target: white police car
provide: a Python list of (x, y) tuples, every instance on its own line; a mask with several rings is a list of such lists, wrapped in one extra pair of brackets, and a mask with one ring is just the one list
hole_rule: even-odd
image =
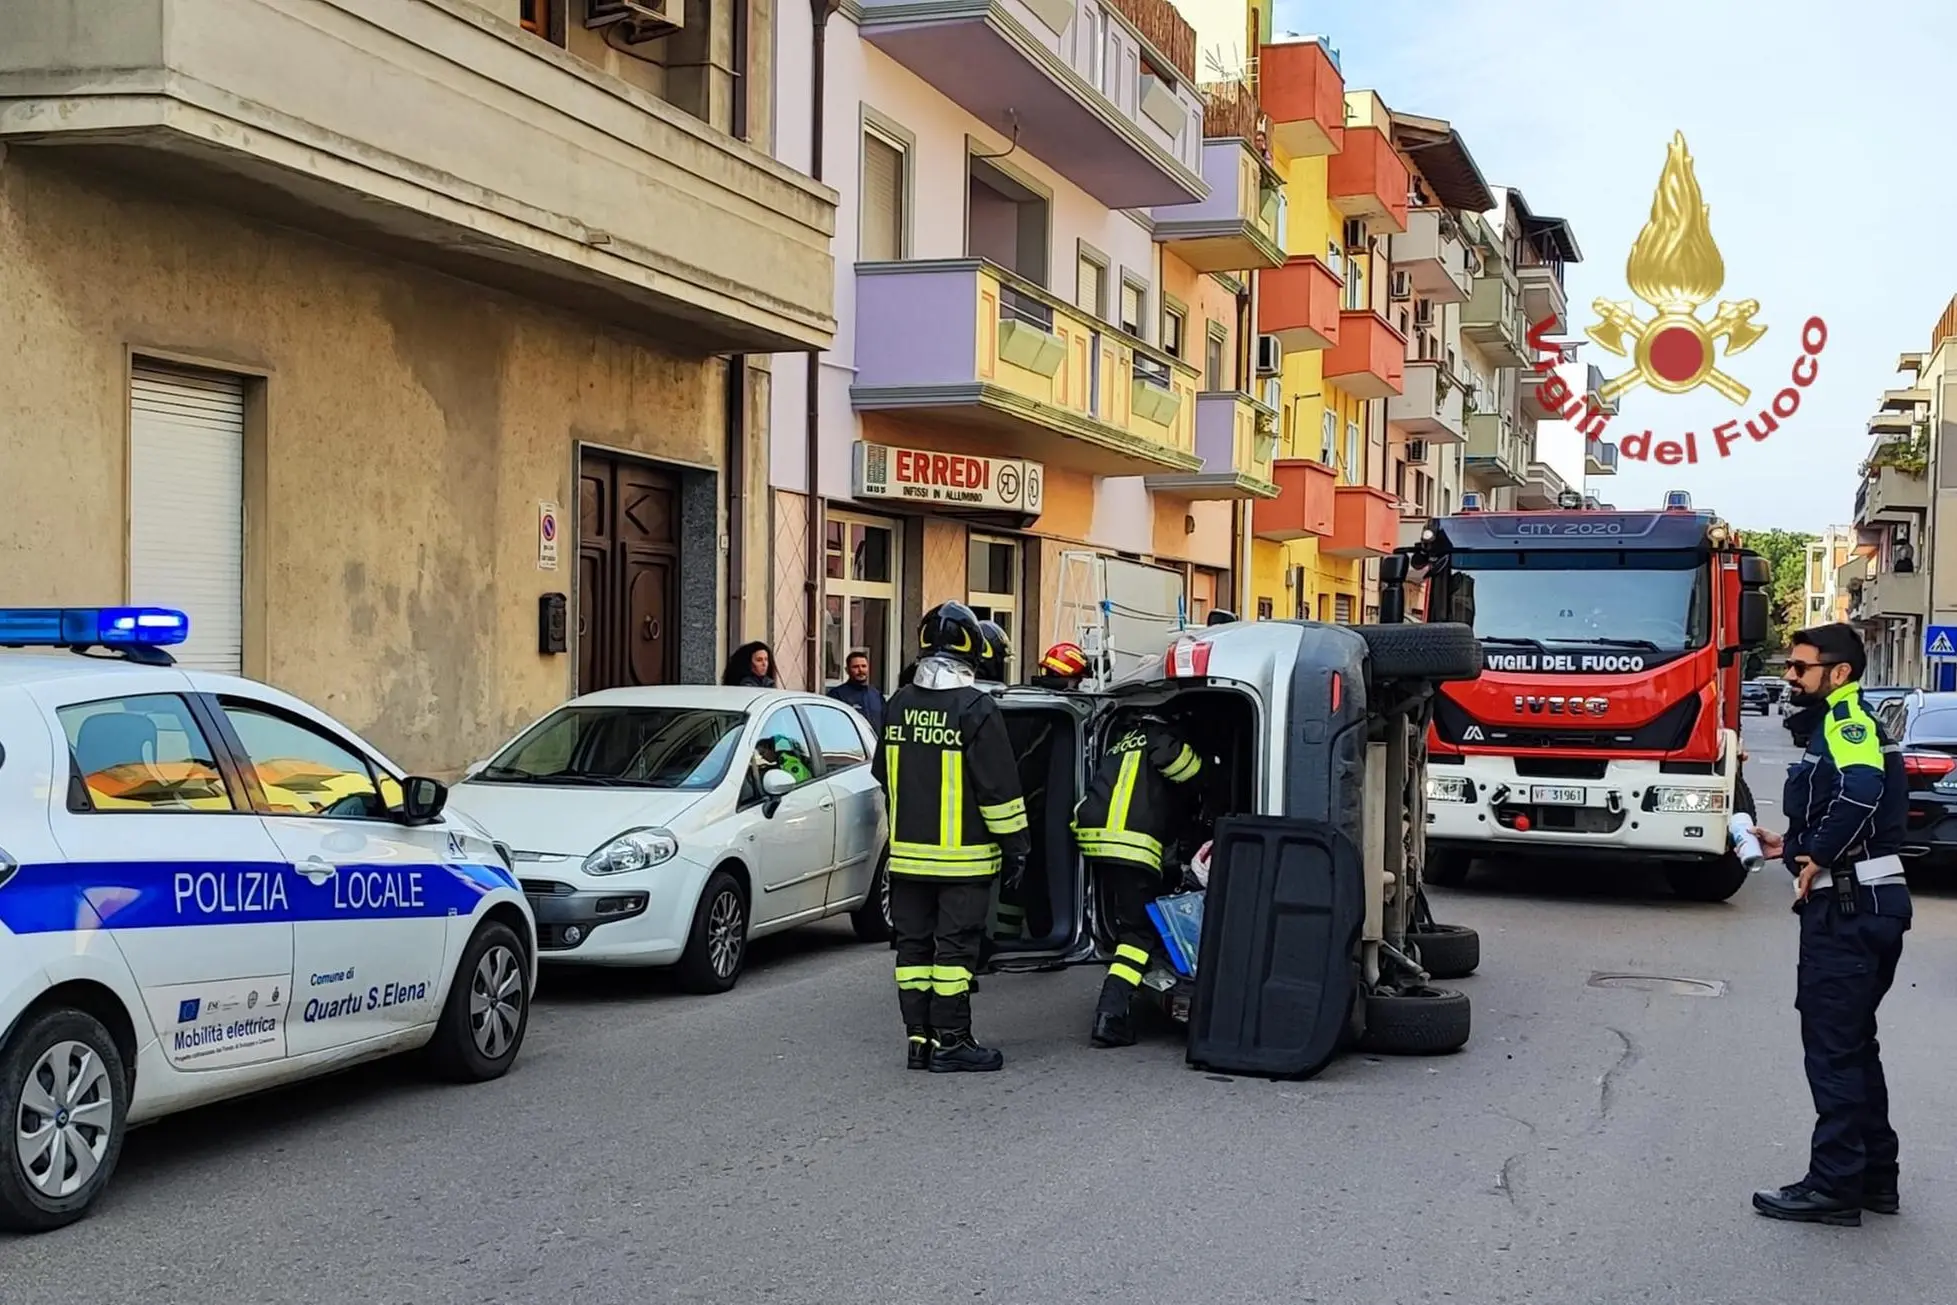
[(42, 1231), (80, 1219), (111, 1177), (127, 1126), (399, 1051), (422, 1048), (437, 1071), (460, 1082), (493, 1079), (510, 1068), (525, 1034), (536, 961), (535, 922), (503, 852), (468, 818), (444, 813), (446, 789), (432, 778), (408, 777), (332, 719), (286, 694), (243, 678), (177, 669), (165, 649), (188, 635), (183, 614), (154, 608), (0, 610), (0, 646), (54, 651), (0, 655), (0, 1227)]

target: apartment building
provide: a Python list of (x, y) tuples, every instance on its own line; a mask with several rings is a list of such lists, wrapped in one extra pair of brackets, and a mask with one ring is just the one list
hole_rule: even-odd
[(837, 188), (836, 343), (821, 356), (776, 359), (772, 437), (772, 626), (785, 683), (839, 681), (848, 649), (867, 648), (877, 680), (892, 685), (923, 609), (956, 597), (1007, 628), (1021, 670), (1057, 637), (1131, 650), (1236, 599), (1246, 502), (1278, 493), (1271, 472), (1276, 414), (1250, 391), (1250, 272), (1280, 261), (1281, 196), (1259, 144), (1255, 93), (1238, 78), (1200, 85), (1193, 28), (1167, 0), (1002, 0), (979, 10), (955, 0), (860, 0), (826, 18), (791, 5), (778, 14), (779, 157)]
[(1957, 624), (1957, 531), (1938, 525), (1957, 493), (1957, 344), (1957, 300), (1953, 300), (1932, 332), (1929, 350), (1900, 355), (1897, 368), (1909, 383), (1885, 392), (1867, 426), (1873, 442), (1856, 489), (1853, 554), (1837, 569), (1837, 585), (1848, 597), (1848, 618), (1860, 627), (1870, 652), (1869, 682), (1957, 689), (1957, 657), (1946, 657), (1934, 643), (1933, 627)]
[(569, 694), (610, 685), (713, 678), (729, 641), (765, 631), (765, 612), (743, 598), (766, 591), (765, 461), (769, 355), (828, 347), (834, 331), (833, 193), (773, 159), (767, 6), (734, 0), (0, 0), (0, 431), (0, 475), (11, 487), (0, 604), (144, 602), (187, 608), (193, 623), (184, 663), (258, 676), (323, 704), (417, 770), (449, 774)]
[(1849, 564), (1856, 548), (1856, 531), (1849, 526), (1829, 526), (1821, 536), (1807, 544), (1804, 571), (1804, 604), (1799, 624), (1810, 626), (1848, 620), (1849, 595), (1840, 588), (1838, 577), (1842, 568)]
[[(1552, 368), (1569, 397), (1559, 415), (1536, 422), (1534, 455), (1528, 481), (1516, 491), (1517, 505), (1527, 508), (1556, 507), (1570, 491), (1594, 498), (1592, 479), (1613, 476), (1618, 471), (1619, 453), (1614, 441), (1598, 434), (1618, 411), (1618, 399), (1604, 399), (1600, 393), (1605, 377), (1595, 364), (1572, 361), (1558, 363)], [(1531, 385), (1537, 382), (1532, 372), (1524, 377)]]

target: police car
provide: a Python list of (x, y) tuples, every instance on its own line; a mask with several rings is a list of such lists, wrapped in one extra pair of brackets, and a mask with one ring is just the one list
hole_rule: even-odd
[(190, 630), (183, 613), (153, 608), (0, 610), (0, 647), (35, 650), (0, 654), (0, 1128), (0, 1227), (39, 1232), (80, 1219), (111, 1178), (127, 1126), (397, 1052), (419, 1049), (441, 1075), (461, 1082), (494, 1079), (509, 1069), (524, 1038), (536, 963), (535, 922), (503, 851), (466, 817), (445, 813), (445, 786), (403, 773), (345, 727), (293, 697), (250, 680), (177, 668), (167, 650)]

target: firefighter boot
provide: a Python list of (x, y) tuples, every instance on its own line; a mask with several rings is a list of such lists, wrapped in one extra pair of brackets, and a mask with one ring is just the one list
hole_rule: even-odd
[(1092, 1042), (1099, 1047), (1121, 1047), (1134, 1045), (1136, 1041), (1132, 1016), (1132, 1001), (1135, 989), (1123, 979), (1110, 975), (1105, 981), (1095, 1013), (1092, 1032)]
[(979, 1045), (968, 1028), (963, 1030), (937, 1031), (935, 1045), (929, 1055), (929, 1070), (935, 1073), (976, 1072), (991, 1072), (1001, 1070), (1005, 1059), (1000, 1051)]
[(931, 1030), (920, 1024), (914, 1024), (904, 1031), (910, 1035), (909, 1047), (905, 1054), (905, 1069), (931, 1069)]

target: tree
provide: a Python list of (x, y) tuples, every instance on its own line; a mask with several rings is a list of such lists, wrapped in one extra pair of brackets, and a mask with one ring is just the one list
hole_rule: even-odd
[(1766, 559), (1771, 567), (1772, 583), (1768, 592), (1771, 626), (1768, 654), (1785, 651), (1790, 634), (1800, 627), (1805, 617), (1807, 578), (1807, 546), (1819, 537), (1813, 534), (1775, 529), (1741, 533), (1744, 545)]

